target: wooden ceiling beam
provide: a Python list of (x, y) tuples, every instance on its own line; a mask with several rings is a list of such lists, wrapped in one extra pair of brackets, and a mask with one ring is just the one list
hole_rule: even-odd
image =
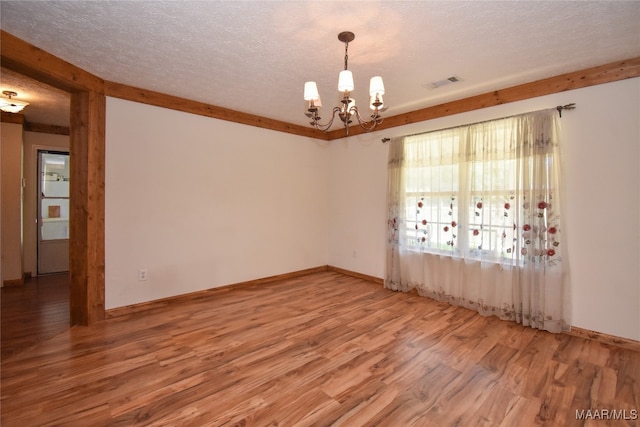
[(104, 81), (98, 77), (12, 35), (0, 29), (0, 62), (2, 66), (49, 85), (70, 92), (87, 90), (104, 93)]
[[(307, 126), (298, 125), (161, 93), (103, 80), (1, 30), (0, 31), (2, 50), (1, 55), (2, 65), (21, 73), (70, 92), (87, 88), (114, 97), (237, 123), (323, 140), (333, 140), (366, 133), (363, 129), (356, 125), (351, 125), (349, 135), (341, 128), (326, 132)], [(640, 56), (523, 84), (384, 118), (383, 123), (376, 128), (382, 130), (456, 114), (551, 94), (640, 76)]]
[(328, 140), (327, 134), (314, 128), (289, 123), (221, 107), (174, 96), (113, 82), (105, 81), (105, 94), (108, 96), (189, 113), (266, 129), (319, 139)]
[(48, 124), (38, 123), (29, 122), (25, 121), (24, 126), (24, 130), (32, 132), (41, 133), (70, 136), (70, 128), (65, 126), (53, 125)]
[[(611, 63), (511, 87), (433, 106), (385, 118), (382, 124), (375, 129), (382, 130), (456, 114), (523, 100), (566, 91), (632, 78), (640, 77), (640, 57)], [(328, 132), (329, 140), (341, 139), (347, 137), (343, 128)], [(363, 129), (357, 125), (350, 126), (348, 136), (352, 136), (365, 133)]]
[(24, 125), (25, 121), (24, 115), (20, 113), (9, 113), (2, 111), (0, 111), (0, 122), (4, 123), (8, 123)]

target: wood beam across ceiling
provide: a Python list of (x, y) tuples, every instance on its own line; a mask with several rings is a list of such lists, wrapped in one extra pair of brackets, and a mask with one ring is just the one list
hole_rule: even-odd
[(328, 140), (327, 134), (314, 128), (289, 123), (213, 105), (152, 91), (107, 81), (105, 85), (105, 92), (108, 96), (189, 113), (252, 126), (319, 139)]
[[(631, 78), (640, 77), (640, 57), (611, 63), (511, 87), (433, 106), (385, 118), (382, 124), (376, 127), (377, 131), (438, 118), (532, 98)], [(329, 140), (334, 140), (365, 133), (363, 129), (358, 126), (351, 126), (349, 136), (345, 135), (344, 129), (338, 129), (328, 132)]]
[(104, 93), (104, 81), (98, 77), (41, 49), (30, 44), (0, 29), (1, 48), (0, 53), (0, 59), (2, 66), (34, 79), (70, 93), (80, 90), (89, 90)]
[(8, 123), (24, 125), (25, 121), (24, 115), (20, 113), (9, 113), (1, 111), (0, 112), (0, 122), (4, 123)]
[[(344, 128), (340, 128), (326, 132), (307, 126), (302, 126), (200, 102), (113, 82), (106, 82), (27, 43), (7, 33), (2, 30), (2, 65), (27, 75), (23, 70), (37, 74), (39, 80), (51, 85), (51, 79), (59, 84), (60, 78), (70, 74), (72, 79), (65, 79), (69, 85), (65, 89), (72, 92), (74, 87), (88, 87), (103, 91), (108, 96), (247, 125), (329, 141), (366, 133), (358, 126), (350, 126), (350, 135), (345, 135)], [(384, 118), (383, 123), (375, 130), (383, 130), (414, 123), (536, 97), (640, 76), (640, 57), (636, 57), (515, 86), (424, 108)], [(54, 64), (48, 71), (37, 70), (41, 63)]]
[(53, 125), (40, 123), (36, 123), (25, 121), (24, 126), (25, 131), (41, 133), (70, 136), (70, 128), (65, 126)]
[[(375, 129), (377, 131), (494, 106), (561, 92), (632, 78), (640, 77), (640, 56), (544, 79), (420, 109), (384, 118), (384, 122)], [(303, 126), (267, 118), (161, 93), (107, 81), (105, 85), (106, 95), (118, 98), (209, 117), (322, 140), (335, 140), (366, 133), (360, 126), (351, 126), (349, 135), (345, 134), (344, 127), (326, 132), (307, 126)]]

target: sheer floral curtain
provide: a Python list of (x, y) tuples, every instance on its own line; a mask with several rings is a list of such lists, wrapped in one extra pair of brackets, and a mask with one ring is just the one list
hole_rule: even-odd
[(561, 209), (561, 180), (557, 109), (550, 109), (512, 117), (395, 139), (390, 142), (388, 169), (388, 237), (385, 287), (405, 292), (415, 288), (419, 294), (476, 310), (485, 315), (494, 315), (529, 326), (555, 332), (570, 330), (568, 268)]

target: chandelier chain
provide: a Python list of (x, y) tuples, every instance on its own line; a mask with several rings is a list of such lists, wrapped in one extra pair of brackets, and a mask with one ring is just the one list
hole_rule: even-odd
[(345, 49), (344, 66), (344, 70), (347, 70), (348, 68), (348, 41), (346, 41), (345, 44)]

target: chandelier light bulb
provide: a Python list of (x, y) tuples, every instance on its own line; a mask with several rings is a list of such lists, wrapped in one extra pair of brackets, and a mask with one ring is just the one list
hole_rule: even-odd
[(354, 90), (354, 84), (352, 72), (348, 70), (344, 70), (339, 73), (338, 92), (350, 92)]
[(375, 76), (370, 79), (370, 96), (374, 97), (377, 95), (384, 95), (385, 91), (383, 80), (381, 76)]
[(316, 82), (312, 81), (309, 81), (305, 83), (304, 88), (304, 99), (305, 101), (309, 101), (319, 99), (319, 93), (317, 87)]

